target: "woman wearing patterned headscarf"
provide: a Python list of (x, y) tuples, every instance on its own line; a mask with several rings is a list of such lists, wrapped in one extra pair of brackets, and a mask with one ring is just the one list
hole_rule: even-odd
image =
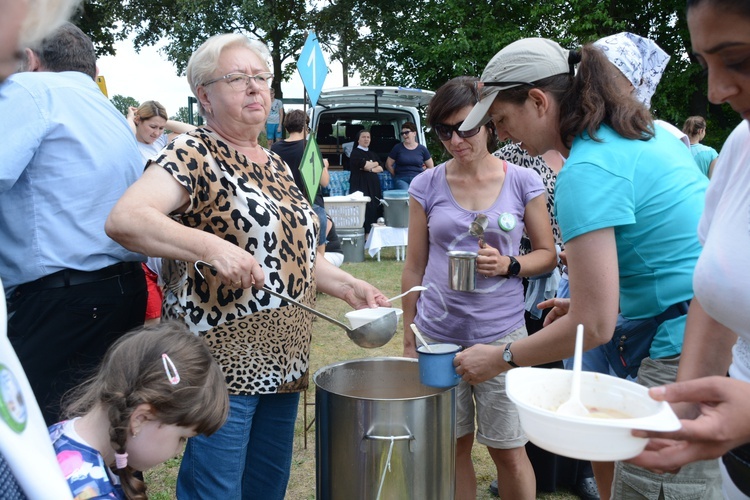
[[(622, 32), (597, 40), (593, 45), (599, 48), (607, 58), (620, 72), (623, 77), (617, 81), (624, 93), (632, 94), (649, 109), (651, 105), (651, 99), (670, 59), (669, 55), (652, 40), (629, 32)], [(686, 134), (670, 123), (660, 120), (653, 121), (664, 128), (690, 148), (690, 141)]]
[(634, 90), (636, 98), (646, 106), (650, 108), (650, 102), (653, 95), (670, 58), (654, 41), (628, 32), (623, 32), (603, 38), (593, 43), (596, 47), (600, 48), (611, 63), (615, 65), (632, 86)]

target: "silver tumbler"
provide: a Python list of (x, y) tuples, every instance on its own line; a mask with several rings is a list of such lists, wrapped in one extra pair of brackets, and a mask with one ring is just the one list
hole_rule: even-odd
[(447, 254), (449, 258), (449, 276), (451, 289), (458, 291), (473, 291), (476, 286), (476, 259), (478, 255), (476, 252), (460, 251), (449, 251)]

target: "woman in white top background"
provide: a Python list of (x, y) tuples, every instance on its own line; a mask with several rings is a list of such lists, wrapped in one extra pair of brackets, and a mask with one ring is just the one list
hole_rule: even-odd
[[(144, 170), (150, 160), (155, 160), (163, 148), (176, 137), (185, 132), (195, 129), (193, 125), (169, 119), (165, 107), (156, 101), (149, 100), (137, 107), (129, 107), (127, 119), (135, 135), (138, 147), (143, 159)], [(143, 265), (147, 280), (148, 292), (147, 310), (145, 319), (146, 325), (160, 321), (163, 296), (160, 277), (161, 269), (161, 258), (149, 257), (148, 262)], [(165, 133), (165, 129), (170, 129), (171, 133)]]
[[(195, 129), (193, 125), (169, 119), (165, 107), (156, 101), (149, 100), (137, 107), (129, 107), (127, 118), (136, 137), (137, 143), (145, 164), (150, 159), (154, 158), (169, 142), (182, 133)], [(170, 129), (171, 133), (164, 133), (165, 129)]]

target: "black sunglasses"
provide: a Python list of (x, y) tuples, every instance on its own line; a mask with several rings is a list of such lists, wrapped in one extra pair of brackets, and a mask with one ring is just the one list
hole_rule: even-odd
[(483, 125), (480, 125), (472, 129), (464, 131), (459, 130), (464, 121), (458, 123), (453, 125), (442, 124), (438, 123), (433, 127), (438, 137), (442, 141), (450, 141), (454, 132), (461, 138), (469, 138), (477, 135), (480, 131)]
[(403, 130), (402, 132), (401, 130), (401, 135), (404, 136), (405, 136), (412, 132), (411, 130)]

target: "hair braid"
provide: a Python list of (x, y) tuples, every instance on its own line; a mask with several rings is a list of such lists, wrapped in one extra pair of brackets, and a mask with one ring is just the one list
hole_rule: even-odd
[[(108, 409), (108, 414), (110, 425), (110, 439), (112, 446), (116, 453), (121, 454), (126, 453), (126, 443), (128, 435), (130, 418), (135, 408), (128, 400), (133, 398), (121, 393), (112, 395), (111, 403)], [(124, 493), (129, 500), (148, 500), (146, 492), (148, 486), (139, 478), (134, 475), (135, 470), (129, 465), (122, 469), (116, 467), (112, 470), (119, 476)]]

